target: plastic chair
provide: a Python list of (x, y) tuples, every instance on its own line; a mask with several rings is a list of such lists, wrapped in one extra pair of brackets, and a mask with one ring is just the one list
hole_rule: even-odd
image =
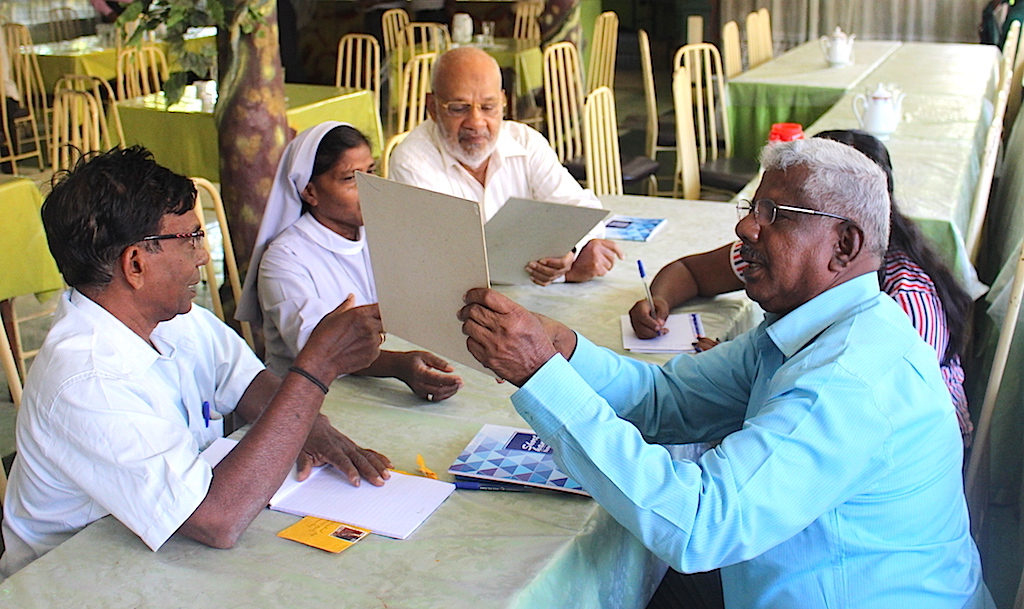
[(408, 136), (409, 132), (405, 131), (397, 134), (388, 139), (383, 150), (380, 161), (378, 174), (384, 178), (389, 178), (389, 171), (390, 157), (395, 147), (399, 144)]
[(539, 22), (539, 17), (543, 13), (545, 6), (545, 2), (525, 1), (515, 3), (514, 10), (514, 20), (513, 39), (520, 40), (535, 45), (540, 45), (542, 38), (541, 30)]
[(114, 93), (108, 82), (96, 76), (67, 74), (55, 83), (54, 96), (65, 90), (83, 91), (92, 94), (100, 107), (100, 132), (103, 149), (109, 149), (115, 146), (123, 146), (125, 142), (125, 137)]
[(732, 158), (731, 132), (722, 64), (718, 49), (708, 42), (694, 45), (685, 45), (677, 51), (673, 62), (676, 67), (687, 66), (692, 81), (694, 122), (699, 161), (701, 166), (701, 181), (706, 186), (737, 193), (758, 174), (759, 166), (754, 160)]
[(101, 105), (89, 91), (63, 90), (55, 94), (51, 136), (51, 164), (54, 171), (71, 168), (77, 161), (80, 154), (105, 149), (100, 127)]
[(390, 56), (400, 43), (403, 29), (410, 21), (409, 14), (403, 9), (397, 8), (387, 10), (383, 13), (382, 18), (384, 52), (386, 56)]
[[(1024, 80), (1024, 54), (1021, 50), (1020, 28), (1018, 26), (1018, 43), (1013, 50), (1014, 52), (1013, 69), (1009, 75), (1010, 81), (1008, 92), (1007, 108), (1004, 118), (1004, 132), (1008, 132), (1012, 127), (1022, 102), (1022, 80)], [(1011, 26), (1007, 39), (1008, 42), (1015, 27), (1019, 25), (1020, 21), (1015, 21)], [(1004, 44), (1004, 59), (1009, 50), (1008, 45)]]
[(380, 47), (377, 41), (373, 36), (365, 34), (347, 34), (339, 40), (337, 65), (335, 86), (373, 91), (374, 97), (375, 108), (380, 108), (380, 70), (381, 64)]
[(549, 46), (544, 50), (543, 61), (543, 75), (548, 139), (555, 151), (560, 162), (564, 163), (583, 155), (582, 134), (582, 110), (584, 98), (579, 57), (576, 47), (572, 42), (562, 41)]
[(683, 66), (676, 69), (673, 75), (673, 98), (676, 117), (676, 164), (674, 175), (673, 197), (688, 199), (699, 199), (701, 192), (700, 175), (694, 128), (691, 78), (687, 67)]
[(702, 15), (689, 15), (687, 19), (687, 44), (696, 44), (704, 42), (704, 20)]
[[(649, 38), (645, 30), (639, 29), (638, 37), (647, 116), (646, 141), (646, 151), (649, 158), (656, 160), (659, 152), (676, 152), (676, 137), (674, 121), (669, 121), (663, 126), (657, 108), (656, 91)], [(672, 193), (660, 191), (657, 176), (652, 174), (648, 191), (651, 196), (656, 196)]]
[(761, 54), (765, 61), (773, 59), (774, 54), (774, 41), (770, 15), (769, 11), (767, 7), (762, 7), (757, 12), (761, 26)]
[(426, 94), (430, 91), (432, 68), (439, 54), (433, 52), (414, 56), (406, 65), (403, 71), (403, 77), (399, 103), (397, 122), (397, 132), (401, 133), (413, 129), (427, 118)]
[(7, 23), (2, 26), (6, 42), (12, 77), (21, 96), (20, 106), (27, 114), (14, 119), (15, 130), (25, 129), (29, 132), (33, 148), (24, 151), (19, 142), (18, 133), (12, 133), (13, 140), (5, 135), (5, 141), (17, 143), (11, 147), (12, 170), (14, 161), (36, 157), (40, 169), (45, 166), (44, 154), (46, 131), (50, 110), (47, 94), (30, 34), (26, 26), (16, 23)]
[(722, 52), (725, 75), (725, 79), (731, 79), (743, 72), (740, 40), (739, 27), (735, 21), (730, 21), (722, 27)]
[[(0, 365), (2, 365), (4, 373), (12, 398), (15, 408), (19, 408), (22, 397), (22, 385), (21, 380), (16, 362), (16, 357), (6, 332), (0, 327)], [(6, 485), (6, 476), (2, 482)], [(4, 473), (1, 467), (0, 469), (0, 474)]]
[[(195, 177), (190, 178), (201, 195), (204, 191), (211, 200), (221, 233), (225, 280), (230, 284), (235, 303), (240, 301), (242, 290), (242, 284), (235, 257), (223, 203), (217, 188), (209, 181), (203, 178)], [(220, 282), (218, 281), (214, 262), (211, 254), (205, 268), (205, 274), (211, 295), (215, 315), (223, 321), (227, 321), (219, 291)], [(250, 323), (242, 320), (241, 325), (242, 336), (252, 349), (255, 344)], [(205, 229), (206, 225), (201, 201), (198, 196), (193, 210), (201, 226)], [(209, 240), (204, 240), (204, 245), (209, 253)]]
[(397, 56), (400, 66), (403, 66), (415, 56), (430, 53), (435, 53), (439, 55), (447, 50), (451, 45), (450, 35), (445, 25), (434, 22), (410, 22), (403, 28), (398, 47)]
[(79, 30), (77, 16), (72, 8), (65, 6), (63, 7), (51, 8), (49, 11), (49, 28), (50, 36), (52, 41), (70, 40), (79, 36)]
[(607, 11), (598, 16), (595, 22), (594, 32), (587, 74), (588, 93), (593, 91), (602, 86), (614, 88), (615, 68), (617, 49), (618, 27), (619, 21), (617, 15), (614, 11)]
[(616, 114), (613, 94), (610, 88), (603, 86), (590, 93), (584, 102), (584, 144), (587, 184), (596, 196), (623, 194), (623, 190)]
[(118, 54), (117, 69), (117, 90), (118, 100), (124, 100), (158, 92), (162, 89), (163, 83), (169, 77), (169, 72), (166, 57), (162, 49), (152, 43), (142, 43), (141, 46), (133, 46), (122, 49)]

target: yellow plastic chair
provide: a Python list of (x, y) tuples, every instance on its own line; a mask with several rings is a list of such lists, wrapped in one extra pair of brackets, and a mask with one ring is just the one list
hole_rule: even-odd
[(619, 21), (617, 15), (614, 11), (607, 11), (598, 16), (595, 22), (594, 35), (590, 52), (590, 59), (587, 74), (588, 93), (602, 86), (614, 88), (615, 68), (617, 49), (618, 27)]
[(704, 42), (704, 20), (702, 15), (689, 15), (687, 19), (687, 44), (696, 44)]
[(1012, 45), (1014, 57), (1012, 72), (1008, 75), (1010, 79), (1008, 90), (1007, 110), (1004, 116), (1004, 133), (1008, 133), (1014, 122), (1022, 102), (1022, 81), (1024, 81), (1024, 54), (1021, 50), (1021, 42), (1019, 21), (1015, 21), (1011, 26), (1007, 38), (1008, 42), (1014, 29), (1017, 26), (1018, 36), (1018, 43), (1014, 45), (1003, 44), (1004, 60)]
[(549, 142), (554, 149), (561, 163), (583, 156), (582, 133), (582, 113), (584, 98), (579, 56), (575, 45), (568, 40), (549, 45), (544, 51), (543, 60), (543, 75), (546, 111), (547, 134)]
[(742, 73), (742, 55), (740, 43), (740, 37), (738, 24), (734, 21), (730, 21), (722, 27), (722, 49), (723, 63), (726, 79), (730, 79)]
[(385, 57), (391, 55), (401, 42), (402, 35), (402, 31), (410, 21), (408, 12), (400, 8), (394, 8), (384, 12), (382, 16), (383, 40)]
[(55, 95), (51, 135), (51, 164), (54, 171), (71, 168), (77, 161), (81, 154), (105, 149), (100, 127), (101, 106), (90, 92), (70, 90), (63, 90)]
[(388, 139), (383, 150), (380, 161), (378, 174), (384, 178), (389, 178), (389, 173), (390, 157), (395, 147), (399, 144), (408, 136), (409, 132), (405, 131), (397, 134)]
[(400, 96), (397, 121), (397, 132), (401, 133), (413, 129), (427, 118), (426, 94), (430, 91), (432, 70), (439, 53), (432, 52), (414, 56), (406, 65), (404, 69)]
[(514, 21), (513, 38), (516, 40), (539, 46), (541, 42), (541, 30), (539, 22), (539, 17), (543, 13), (545, 6), (545, 2), (527, 1), (516, 2), (514, 9)]
[(691, 78), (687, 66), (682, 66), (675, 70), (673, 76), (673, 98), (676, 117), (676, 165), (674, 175), (673, 197), (699, 200), (701, 192), (700, 172), (694, 128)]
[[(662, 129), (661, 118), (658, 113), (655, 84), (649, 37), (645, 30), (639, 29), (638, 36), (647, 115), (646, 142), (646, 151), (649, 158), (657, 160), (658, 152), (676, 152), (676, 137), (674, 124), (667, 124)], [(648, 193), (652, 196), (671, 194), (671, 191), (662, 192), (659, 188), (657, 175), (651, 175)]]
[(168, 66), (165, 54), (161, 48), (151, 43), (142, 43), (141, 46), (126, 47), (119, 52), (117, 64), (117, 90), (118, 100), (124, 100), (158, 92), (162, 89), (163, 83), (169, 76)]
[[(230, 284), (235, 303), (241, 300), (242, 284), (235, 257), (223, 203), (218, 190), (211, 182), (203, 178), (193, 177), (191, 179), (200, 195), (193, 209), (200, 224), (205, 231), (207, 226), (205, 221), (201, 199), (203, 192), (210, 199), (217, 219), (222, 239), (223, 259), (225, 280)], [(210, 290), (215, 315), (223, 321), (227, 321), (219, 291), (220, 282), (217, 276), (212, 254), (205, 266), (205, 276)], [(255, 344), (250, 323), (242, 320), (241, 325), (242, 336), (252, 349)], [(208, 238), (203, 243), (209, 253), (210, 250)]]
[(761, 54), (765, 61), (773, 59), (774, 53), (774, 41), (770, 15), (769, 11), (767, 7), (763, 7), (756, 11), (760, 20), (761, 32), (760, 40), (762, 45)]
[(623, 194), (621, 167), (614, 96), (610, 88), (603, 86), (590, 93), (586, 98), (584, 105), (584, 143), (587, 184), (596, 196)]
[(692, 83), (694, 123), (699, 162), (701, 166), (701, 181), (705, 186), (736, 193), (757, 175), (759, 167), (756, 162), (746, 159), (733, 159), (732, 154), (731, 133), (722, 62), (717, 48), (708, 42), (694, 45), (685, 45), (676, 52), (673, 63), (675, 67), (687, 66)]
[(347, 34), (339, 40), (335, 86), (372, 91), (374, 95), (374, 103), (376, 108), (380, 108), (380, 72), (381, 64), (380, 47), (377, 41), (373, 36), (365, 34)]
[(746, 18), (747, 50), (748, 62), (748, 66), (751, 70), (771, 58), (764, 53), (765, 44), (764, 40), (765, 34), (762, 28), (761, 17), (756, 11), (748, 14)]
[[(46, 137), (45, 129), (49, 119), (50, 108), (45, 87), (28, 27), (17, 23), (7, 23), (2, 25), (7, 47), (7, 53), (10, 63), (11, 75), (21, 96), (20, 106), (28, 114), (14, 119), (15, 133), (10, 134), (18, 144), (10, 148), (12, 168), (16, 172), (14, 161), (36, 157), (40, 169), (45, 166), (44, 152)], [(21, 142), (18, 135), (22, 130), (27, 131), (31, 141)], [(29, 149), (25, 150), (23, 144), (33, 144)], [(5, 141), (11, 142), (7, 135), (5, 130)]]
[(403, 28), (397, 53), (399, 65), (403, 66), (415, 56), (430, 53), (435, 53), (439, 55), (447, 50), (451, 45), (450, 36), (446, 27), (442, 24), (431, 22), (410, 22)]
[(95, 76), (67, 74), (57, 81), (54, 88), (55, 96), (65, 90), (73, 90), (86, 92), (91, 94), (97, 102), (100, 109), (100, 132), (103, 149), (109, 149), (115, 146), (124, 146), (125, 138), (122, 125), (113, 90), (107, 81)]

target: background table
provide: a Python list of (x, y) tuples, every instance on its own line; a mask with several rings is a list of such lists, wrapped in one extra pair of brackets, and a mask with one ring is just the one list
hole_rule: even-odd
[[(34, 45), (45, 86), (48, 91), (52, 92), (57, 81), (66, 74), (87, 75), (96, 76), (106, 80), (116, 79), (117, 48), (101, 46), (98, 36), (92, 35), (69, 40)], [(185, 35), (185, 48), (192, 52), (200, 52), (205, 49), (213, 49), (215, 45), (216, 27), (211, 27), (191, 28)], [(167, 57), (171, 70), (176, 69), (173, 57)], [(160, 42), (161, 49), (167, 54), (167, 44)]]
[[(101, 519), (0, 585), (0, 602), (17, 607), (174, 607), (321, 608), (326, 606), (413, 608), (465, 608), (644, 607), (666, 567), (591, 499), (560, 493), (498, 493), (458, 490), (405, 542), (371, 535), (340, 555), (330, 554), (275, 537), (276, 533), (295, 522), (296, 517), (264, 509), (232, 551), (218, 551), (176, 535), (155, 554), (113, 518)], [(450, 479), (444, 472), (484, 423), (525, 425), (507, 399), (515, 388), (463, 366), (456, 366), (467, 384), (455, 397), (437, 404), (424, 403), (398, 381), (352, 376), (334, 383), (323, 410), (353, 440), (386, 453), (400, 470), (415, 471), (417, 453), (424, 455), (428, 466)], [(702, 251), (728, 240), (736, 222), (733, 208), (717, 203), (619, 197), (605, 200), (616, 213), (667, 217), (670, 224), (649, 243), (622, 242), (629, 256), (606, 277), (586, 284), (502, 289), (540, 311), (569, 322), (590, 337), (619, 349), (619, 317), (643, 294), (634, 260), (641, 254), (652, 268), (681, 255)], [(705, 317), (708, 334), (726, 336), (747, 318), (752, 304), (737, 297), (730, 313)], [(710, 314), (720, 302), (704, 300), (692, 308)], [(384, 347), (404, 349), (410, 345), (391, 335)]]
[[(219, 183), (219, 140), (212, 110), (204, 110), (202, 102), (196, 98), (194, 87), (186, 87), (186, 94), (179, 103), (166, 108), (163, 93), (154, 94), (117, 103), (126, 139), (126, 144), (140, 144), (151, 150), (158, 162), (183, 175), (203, 177)], [(378, 157), (382, 149), (382, 127), (371, 91), (350, 92), (331, 86), (292, 84), (285, 84), (288, 125), (297, 132), (328, 120), (349, 122), (369, 139), (373, 155)]]
[(0, 301), (18, 296), (34, 294), (44, 297), (50, 293), (63, 287), (62, 278), (50, 253), (39, 212), (42, 201), (40, 191), (31, 179), (11, 176), (0, 176), (0, 213), (4, 219), (0, 224), (0, 241), (3, 245), (0, 261)]
[(729, 108), (735, 156), (755, 159), (767, 139), (772, 124), (780, 122), (797, 122), (806, 127), (819, 118), (845, 94), (862, 82), (867, 75), (899, 48), (901, 43), (884, 41), (854, 41), (854, 63), (844, 67), (830, 68), (824, 56), (817, 39), (799, 46), (780, 56), (732, 79), (728, 82)]

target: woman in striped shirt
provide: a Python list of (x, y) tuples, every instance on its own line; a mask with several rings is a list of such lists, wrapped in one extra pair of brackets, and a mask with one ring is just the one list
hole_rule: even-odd
[[(893, 199), (893, 175), (888, 151), (880, 141), (864, 131), (824, 131), (814, 136), (827, 138), (852, 146), (876, 162), (885, 171), (891, 202), (891, 230), (889, 247), (879, 272), (880, 287), (902, 307), (924, 340), (936, 350), (942, 374), (952, 399), (960, 425), (964, 446), (969, 446), (973, 429), (963, 386), (964, 373), (959, 359), (966, 339), (967, 319), (971, 298), (929, 247), (914, 222), (902, 214)], [(671, 309), (696, 296), (708, 297), (744, 288), (743, 273), (746, 265), (739, 256), (740, 241), (736, 241), (709, 252), (684, 257), (665, 266), (653, 280), (651, 290), (656, 311), (652, 313), (646, 299), (638, 301), (629, 312), (633, 327), (639, 338), (652, 338), (660, 334)], [(706, 338), (697, 342), (698, 349), (707, 349), (718, 343)]]

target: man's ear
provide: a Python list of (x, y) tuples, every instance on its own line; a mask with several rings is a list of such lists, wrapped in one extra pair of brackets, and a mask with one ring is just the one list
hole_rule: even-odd
[(430, 118), (436, 122), (437, 120), (435, 103), (436, 99), (432, 92), (427, 92), (425, 101), (428, 114)]
[(126, 281), (132, 288), (137, 290), (143, 288), (145, 281), (144, 274), (147, 269), (148, 260), (145, 257), (145, 253), (142, 246), (138, 244), (133, 244), (125, 249), (122, 253), (119, 259), (119, 267)]
[(837, 272), (842, 270), (860, 257), (864, 250), (865, 236), (862, 228), (851, 222), (843, 221), (836, 226), (837, 238), (833, 255), (830, 265), (830, 270)]

